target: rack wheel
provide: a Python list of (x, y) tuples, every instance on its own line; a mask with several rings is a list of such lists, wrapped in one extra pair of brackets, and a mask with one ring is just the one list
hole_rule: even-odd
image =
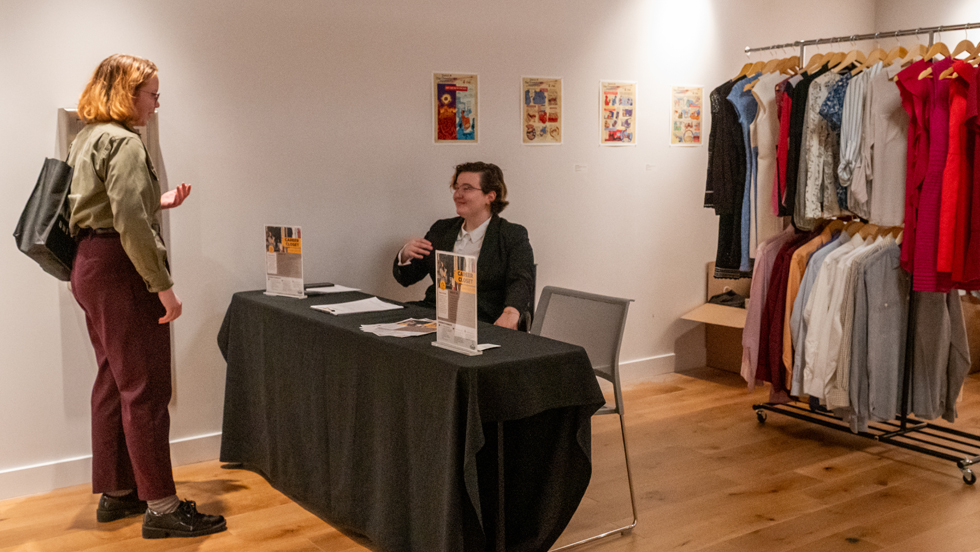
[(971, 485), (975, 484), (977, 480), (977, 476), (969, 469), (965, 469), (963, 472), (963, 479), (966, 484)]
[(764, 424), (766, 422), (767, 418), (767, 413), (763, 410), (756, 410), (756, 413), (757, 419), (760, 424)]

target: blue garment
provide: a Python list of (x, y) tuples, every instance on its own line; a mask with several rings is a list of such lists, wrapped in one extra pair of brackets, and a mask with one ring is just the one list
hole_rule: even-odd
[(847, 88), (850, 82), (851, 77), (850, 73), (844, 73), (831, 87), (826, 97), (819, 110), (819, 114), (827, 121), (830, 128), (838, 137), (840, 136), (843, 113), (843, 106)]
[[(826, 98), (819, 109), (819, 113), (827, 122), (829, 129), (835, 136), (834, 144), (840, 144), (844, 100), (852, 75), (846, 71), (831, 87)], [(834, 153), (834, 181), (836, 185), (836, 193), (838, 205), (841, 209), (846, 210), (848, 205), (848, 189), (841, 184), (838, 174), (837, 167), (839, 163), (839, 149)]]
[(733, 87), (727, 98), (735, 107), (743, 132), (743, 137), (746, 153), (746, 166), (745, 185), (743, 194), (741, 218), (741, 251), (740, 272), (751, 274), (752, 267), (750, 257), (750, 249), (751, 199), (757, 197), (756, 186), (758, 150), (751, 145), (750, 132), (750, 125), (754, 120), (758, 110), (758, 104), (752, 92), (744, 90), (746, 86), (761, 77), (762, 72), (745, 78)]

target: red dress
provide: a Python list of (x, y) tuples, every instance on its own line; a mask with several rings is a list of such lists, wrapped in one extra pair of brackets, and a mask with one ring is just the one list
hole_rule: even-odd
[(969, 237), (966, 244), (966, 251), (963, 269), (963, 281), (975, 281), (980, 280), (980, 70), (976, 70), (972, 73), (974, 78), (968, 95), (967, 112), (967, 127), (972, 130), (973, 147), (972, 152), (973, 169), (969, 185), (970, 194), (968, 218), (969, 222)]
[(968, 246), (971, 236), (971, 210), (974, 192), (973, 187), (975, 178), (974, 171), (974, 151), (977, 146), (977, 136), (976, 119), (978, 112), (978, 103), (977, 70), (971, 64), (955, 59), (954, 68), (959, 76), (951, 85), (951, 93), (959, 94), (962, 90), (964, 98), (963, 140), (960, 176), (958, 187), (953, 249), (952, 277), (955, 283), (965, 283), (972, 279), (966, 275), (966, 262)]
[[(948, 97), (949, 107), (948, 148), (942, 180), (936, 270), (942, 273), (953, 273), (954, 259), (954, 244), (957, 233), (957, 219), (961, 182), (966, 178), (966, 129), (965, 124), (968, 87), (964, 78), (958, 78), (950, 80)], [(936, 101), (942, 101), (938, 96)]]

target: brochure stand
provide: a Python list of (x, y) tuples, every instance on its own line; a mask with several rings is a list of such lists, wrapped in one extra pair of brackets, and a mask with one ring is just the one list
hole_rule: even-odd
[(301, 227), (275, 226), (266, 225), (265, 229), (266, 273), (266, 294), (299, 298), (305, 298), (303, 278)]
[(477, 329), (477, 302), (476, 257), (456, 254), (450, 252), (436, 251), (436, 330), (437, 338), (432, 345), (470, 356), (482, 355), (482, 351), (478, 350)]

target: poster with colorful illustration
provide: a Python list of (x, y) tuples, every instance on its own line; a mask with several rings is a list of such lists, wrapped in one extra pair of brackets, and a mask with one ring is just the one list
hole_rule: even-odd
[(434, 130), (436, 143), (478, 143), (477, 125), (478, 105), (477, 82), (477, 74), (467, 74), (434, 73)]
[(671, 113), (670, 146), (700, 146), (702, 142), (702, 108), (703, 88), (699, 86), (673, 86), (671, 92)]
[(622, 82), (600, 81), (600, 118), (599, 122), (600, 136), (600, 146), (631, 146), (636, 144), (636, 82)]
[(521, 109), (522, 131), (522, 140), (524, 145), (560, 145), (562, 141), (562, 80), (558, 78), (535, 78), (523, 77), (522, 82), (522, 100)]

